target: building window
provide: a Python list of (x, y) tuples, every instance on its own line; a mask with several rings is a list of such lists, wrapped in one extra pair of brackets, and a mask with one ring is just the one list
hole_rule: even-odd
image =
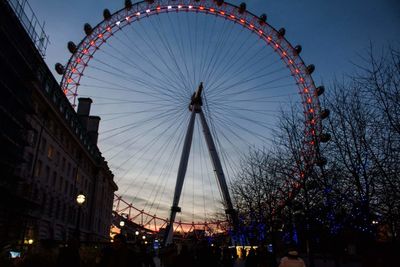
[(68, 177), (70, 177), (71, 173), (71, 164), (69, 161), (68, 165), (67, 172)]
[(29, 143), (31, 147), (34, 147), (37, 141), (37, 131), (35, 130), (31, 131), (29, 131), (28, 139), (28, 143)]
[(42, 213), (44, 213), (46, 209), (47, 194), (44, 192), (43, 191), (42, 204), (42, 208), (41, 206), (42, 210)]
[(48, 120), (48, 128), (51, 133), (55, 132), (54, 131), (54, 122), (52, 120)]
[(57, 151), (56, 153), (55, 164), (58, 165), (59, 165), (60, 161), (60, 153)]
[(40, 151), (43, 152), (45, 151), (47, 143), (47, 140), (43, 137), (41, 140), (41, 142)]
[(55, 212), (55, 218), (58, 219), (59, 219), (60, 211), (60, 202), (58, 199)]
[(29, 172), (30, 174), (31, 172), (31, 171), (33, 160), (33, 155), (32, 153), (28, 153), (27, 156), (27, 169)]
[(64, 179), (61, 175), (59, 185), (59, 189), (60, 193), (63, 191)]
[(48, 166), (46, 166), (45, 171), (45, 177), (46, 183), (49, 183), (50, 177), (50, 167)]
[(64, 190), (64, 194), (67, 194), (68, 192), (68, 182), (69, 181), (65, 180)]
[(56, 188), (57, 180), (57, 172), (53, 172), (53, 188), (55, 189)]
[(51, 217), (52, 217), (53, 209), (53, 199), (51, 198), (49, 202), (48, 216)]
[(35, 167), (35, 171), (34, 173), (36, 177), (37, 177), (41, 176), (42, 162), (43, 161), (39, 160), (38, 161)]
[(51, 90), (51, 88), (49, 82), (49, 81), (46, 80), (45, 83), (45, 90), (48, 94)]
[(62, 160), (62, 164), (61, 168), (63, 172), (65, 171), (66, 161), (66, 160), (63, 156)]
[(62, 221), (65, 221), (66, 215), (66, 205), (64, 202), (63, 206), (62, 211), (61, 215), (62, 213)]
[(52, 145), (49, 145), (47, 152), (47, 156), (49, 159), (53, 159), (54, 155), (54, 149)]

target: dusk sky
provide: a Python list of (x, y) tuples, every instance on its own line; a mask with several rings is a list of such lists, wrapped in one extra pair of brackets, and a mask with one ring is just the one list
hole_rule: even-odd
[[(200, 52), (190, 58), (185, 55), (194, 44), (199, 52), (202, 48), (200, 41), (188, 41), (182, 37), (173, 37), (173, 28), (167, 28), (170, 21), (160, 15), (119, 34), (94, 56), (93, 67), (87, 71), (80, 90), (80, 96), (90, 97), (94, 99), (93, 112), (102, 116), (99, 145), (110, 165), (121, 192), (141, 207), (145, 207), (155, 213), (161, 210), (164, 217), (170, 205), (182, 143), (189, 115), (186, 108), (191, 95), (201, 80), (205, 85), (205, 93), (208, 101), (205, 113), (215, 117), (209, 121), (221, 154), (226, 176), (232, 176), (243, 153), (251, 146), (264, 146), (271, 137), (264, 132), (275, 129), (273, 120), (280, 109), (284, 109), (289, 102), (300, 102), (296, 97), (297, 91), (292, 89), (293, 81), (285, 66), (278, 62), (270, 49), (265, 49), (253, 33), (242, 32), (242, 27), (202, 15), (195, 19), (197, 28), (193, 27), (175, 26), (194, 39), (203, 34), (212, 45), (218, 44), (220, 35), (211, 36), (212, 31), (203, 33), (204, 28), (224, 33), (230, 31), (226, 36), (230, 51), (216, 63), (227, 64), (220, 72), (210, 72), (208, 76), (196, 73), (204, 55)], [(323, 83), (329, 91), (329, 83), (336, 77), (340, 78), (347, 73), (352, 73), (355, 68), (353, 64), (362, 62), (360, 56), (365, 55), (371, 44), (378, 51), (390, 45), (400, 46), (400, 2), (396, 0), (336, 1), (252, 0), (247, 2), (247, 10), (256, 15), (267, 14), (269, 24), (276, 29), (284, 27), (286, 31), (286, 38), (293, 46), (300, 44), (303, 48), (301, 55), (306, 64), (313, 64), (317, 67), (313, 77), (317, 86)], [(123, 1), (87, 0), (56, 1), (30, 0), (29, 2), (39, 19), (46, 22), (45, 30), (50, 37), (50, 43), (47, 49), (46, 61), (53, 72), (55, 62), (66, 64), (71, 55), (67, 49), (68, 41), (80, 42), (84, 36), (83, 25), (87, 22), (93, 26), (102, 21), (103, 8), (108, 8), (113, 13), (123, 7)], [(206, 217), (212, 216), (213, 208), (219, 205), (218, 193), (199, 124), (196, 123), (192, 151), (185, 183), (186, 191), (181, 198), (191, 212), (183, 219), (202, 220), (196, 215), (203, 212)], [(168, 83), (184, 89), (173, 98), (166, 92), (155, 90), (144, 95), (139, 92), (165, 86), (150, 77), (156, 73), (153, 66), (160, 66), (160, 72), (168, 71), (168, 66), (162, 63), (160, 39), (172, 42), (181, 42), (182, 48), (172, 47), (183, 54), (177, 60), (177, 64), (187, 67), (185, 62), (193, 63), (194, 67), (189, 66), (187, 81), (181, 83), (168, 75), (156, 77), (164, 80), (169, 91)], [(229, 64), (229, 59), (237, 57), (238, 68), (232, 67), (234, 75), (219, 88), (218, 83), (221, 77), (230, 77), (224, 72)], [(138, 64), (142, 70), (135, 69), (119, 56), (120, 50), (133, 58), (131, 63)], [(139, 35), (146, 33), (155, 25), (159, 25), (150, 38), (140, 40)], [(184, 24), (188, 19), (183, 15), (171, 20)], [(242, 83), (240, 88), (236, 89), (237, 82), (250, 77), (252, 81)], [(160, 122), (155, 116), (157, 111), (166, 119)], [(125, 37), (133, 42), (131, 46), (120, 41)], [(121, 89), (133, 90), (137, 93), (134, 97)], [(151, 65), (141, 56), (155, 61), (155, 65)], [(160, 128), (166, 122), (177, 122), (172, 127), (164, 125)], [(246, 59), (253, 60), (254, 64), (246, 66)], [(243, 59), (237, 54), (235, 48), (245, 55)], [(257, 80), (260, 72), (266, 80)], [(242, 1), (230, 1), (237, 6)], [(239, 36), (239, 42), (234, 42), (235, 35)], [(143, 84), (141, 78), (146, 79), (147, 74), (147, 84)], [(163, 38), (165, 31), (172, 34)], [(231, 88), (229, 95), (224, 87)], [(159, 35), (160, 40), (150, 39)], [(113, 134), (119, 137), (112, 140)], [(54, 74), (59, 81), (60, 75)], [(216, 27), (213, 20), (219, 23)], [(164, 193), (165, 197), (157, 197)], [(262, 72), (269, 68), (268, 73)], [(275, 113), (268, 113), (273, 109)]]
[[(400, 44), (400, 2), (396, 0), (340, 0), (330, 1), (308, 0), (299, 1), (289, 0), (251, 0), (246, 2), (248, 10), (257, 15), (265, 12), (268, 16), (268, 22), (274, 27), (278, 29), (282, 27), (286, 28), (286, 36), (292, 44), (301, 44), (303, 48), (302, 56), (306, 63), (312, 63), (316, 65), (316, 71), (313, 78), (318, 82), (322, 80), (326, 82), (332, 79), (335, 75), (339, 76), (353, 69), (352, 61), (359, 60), (358, 54), (362, 54), (371, 44), (378, 49), (391, 44)], [(48, 48), (46, 60), (53, 71), (55, 62), (65, 63), (71, 57), (66, 47), (68, 41), (78, 42), (84, 37), (83, 24), (87, 22), (93, 26), (102, 20), (102, 13), (105, 7), (112, 12), (116, 11), (123, 7), (123, 1), (113, 0), (74, 0), (66, 1), (28, 0), (39, 18), (46, 23), (45, 29), (50, 36), (51, 43)], [(227, 1), (238, 5), (243, 1)]]

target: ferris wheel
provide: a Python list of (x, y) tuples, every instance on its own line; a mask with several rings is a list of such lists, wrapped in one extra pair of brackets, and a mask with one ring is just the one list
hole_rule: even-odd
[(229, 194), (229, 185), (240, 165), (240, 161), (251, 148), (268, 147), (273, 141), (279, 113), (293, 103), (298, 104), (304, 113), (304, 127), (305, 135), (303, 157), (304, 165), (311, 166), (319, 160), (318, 143), (323, 137), (321, 121), (327, 114), (320, 107), (318, 98), (323, 92), (323, 87), (316, 87), (311, 76), (315, 66), (305, 64), (300, 56), (301, 46), (292, 46), (285, 37), (285, 28), (275, 29), (268, 23), (266, 14), (256, 16), (248, 11), (244, 3), (238, 6), (219, 0), (148, 0), (133, 4), (126, 0), (124, 8), (114, 13), (104, 9), (104, 19), (94, 27), (85, 23), (84, 30), (86, 35), (78, 45), (68, 42), (68, 48), (72, 54), (66, 66), (57, 65), (56, 69), (63, 77), (61, 83), (62, 90), (75, 108), (78, 97), (91, 97), (94, 101), (92, 110), (102, 118), (99, 134), (99, 145), (114, 174), (119, 190), (114, 209), (132, 221), (154, 231), (170, 226), (169, 230), (187, 232), (197, 229), (212, 231), (228, 227), (223, 215), (226, 211), (230, 223), (235, 221), (232, 201)]

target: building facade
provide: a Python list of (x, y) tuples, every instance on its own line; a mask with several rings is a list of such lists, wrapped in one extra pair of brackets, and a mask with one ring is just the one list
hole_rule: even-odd
[[(113, 199), (117, 187), (113, 180), (113, 175), (97, 146), (98, 126), (101, 118), (90, 115), (91, 98), (80, 98), (77, 113), (73, 108), (45, 63), (35, 44), (8, 1), (0, 1), (0, 56), (1, 76), (0, 81), (2, 97), (0, 101), (1, 124), (0, 133), (1, 148), (0, 155), (0, 188), (1, 192), (0, 221), (0, 240), (30, 239), (35, 240), (47, 239), (66, 240), (79, 230), (82, 240), (104, 240), (108, 238), (111, 224)], [(85, 203), (79, 209), (76, 198), (82, 192), (86, 197)]]

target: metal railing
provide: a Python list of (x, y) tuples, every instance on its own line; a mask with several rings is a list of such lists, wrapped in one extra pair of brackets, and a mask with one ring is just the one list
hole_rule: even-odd
[(49, 43), (49, 36), (45, 34), (44, 27), (44, 21), (42, 26), (39, 21), (31, 7), (27, 1), (28, 0), (8, 0), (9, 4), (25, 29), (28, 34), (34, 43), (39, 52), (44, 59), (47, 46)]

